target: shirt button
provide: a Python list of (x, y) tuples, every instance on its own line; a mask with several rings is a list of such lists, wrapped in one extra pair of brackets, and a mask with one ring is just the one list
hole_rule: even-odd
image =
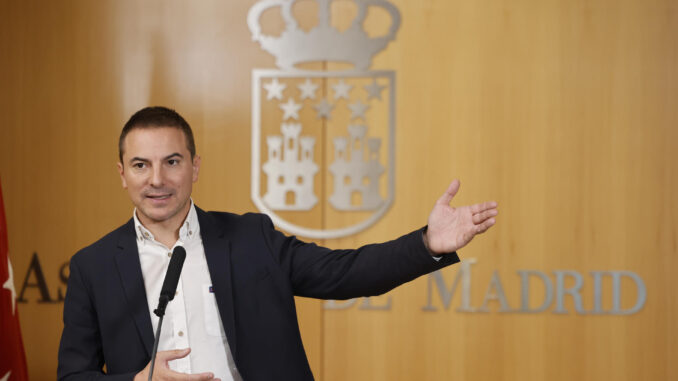
[(183, 337), (184, 334), (183, 331), (179, 331), (178, 334), (178, 336)]
[(188, 234), (191, 235), (192, 235), (192, 231), (189, 230)]
[(175, 296), (178, 296), (179, 292), (177, 291), (175, 291)]
[(167, 255), (169, 257), (171, 257), (172, 253), (170, 252), (168, 252)]

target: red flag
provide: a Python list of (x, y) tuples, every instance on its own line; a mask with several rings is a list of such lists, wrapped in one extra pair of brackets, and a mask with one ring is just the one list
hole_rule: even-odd
[(18, 312), (16, 308), (16, 291), (14, 285), (13, 273), (9, 257), (9, 250), (7, 228), (5, 217), (4, 203), (2, 197), (2, 189), (0, 184), (0, 282), (3, 286), (0, 290), (0, 334), (1, 338), (0, 345), (0, 381), (19, 381), (28, 380), (27, 368), (24, 349), (21, 334), (19, 322)]

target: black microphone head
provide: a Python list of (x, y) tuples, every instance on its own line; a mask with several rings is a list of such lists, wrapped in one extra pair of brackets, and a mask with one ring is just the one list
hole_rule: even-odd
[(169, 300), (173, 300), (186, 255), (185, 249), (181, 246), (178, 246), (174, 248), (162, 287), (160, 296), (166, 296)]

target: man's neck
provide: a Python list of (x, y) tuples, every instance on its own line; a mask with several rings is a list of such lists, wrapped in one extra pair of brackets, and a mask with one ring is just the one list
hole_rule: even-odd
[(136, 213), (140, 223), (153, 234), (155, 240), (163, 244), (168, 248), (172, 248), (178, 239), (181, 226), (186, 219), (190, 210), (192, 204), (190, 199), (181, 210), (169, 219), (161, 221), (155, 221), (138, 212)]

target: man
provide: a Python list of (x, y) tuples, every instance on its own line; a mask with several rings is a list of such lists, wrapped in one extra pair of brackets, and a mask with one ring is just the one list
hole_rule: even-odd
[(343, 299), (381, 294), (416, 277), (459, 261), (456, 251), (495, 223), (497, 203), (491, 202), (456, 208), (448, 206), (460, 186), (456, 179), (433, 207), (426, 227), (389, 242), (364, 246), (356, 250), (332, 250), (305, 243), (276, 231), (268, 217), (260, 214), (233, 215), (229, 213), (205, 212), (195, 206), (191, 198), (192, 184), (198, 180), (200, 161), (188, 123), (175, 111), (161, 107), (148, 107), (134, 114), (124, 127), (119, 140), (119, 174), (135, 208), (132, 220), (72, 257), (64, 310), (64, 327), (59, 352), (58, 378), (62, 380), (99, 379), (122, 380), (147, 380), (151, 351), (158, 319), (153, 313), (171, 254), (176, 245), (185, 247), (187, 254), (175, 299), (167, 307), (154, 373), (156, 380), (313, 380), (302, 344), (295, 311), (293, 295), (329, 299)]

